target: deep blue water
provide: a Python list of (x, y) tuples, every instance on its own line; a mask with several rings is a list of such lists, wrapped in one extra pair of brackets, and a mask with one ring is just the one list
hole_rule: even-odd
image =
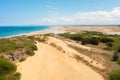
[(21, 34), (28, 33), (41, 30), (47, 29), (50, 27), (48, 26), (0, 26), (0, 37), (7, 37), (16, 35)]

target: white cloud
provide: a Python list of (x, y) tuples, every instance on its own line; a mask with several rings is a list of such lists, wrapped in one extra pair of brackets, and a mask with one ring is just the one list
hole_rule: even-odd
[(52, 16), (50, 17), (46, 17), (42, 19), (44, 23), (53, 24), (102, 24), (100, 25), (105, 24), (120, 24), (120, 7), (116, 7), (118, 8), (115, 8), (110, 11), (102, 11), (98, 10), (100, 11), (86, 12), (79, 12), (72, 14), (69, 16), (63, 16), (65, 15), (57, 17)]

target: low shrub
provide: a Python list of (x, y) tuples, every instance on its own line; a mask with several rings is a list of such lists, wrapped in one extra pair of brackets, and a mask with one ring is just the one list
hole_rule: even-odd
[(21, 47), (22, 46), (18, 45), (9, 39), (0, 39), (0, 52), (6, 52), (11, 50), (15, 50), (21, 48)]
[(34, 53), (31, 49), (27, 48), (25, 50), (25, 54), (30, 55), (28, 56), (33, 56), (34, 54)]
[(71, 35), (70, 39), (77, 41), (80, 41), (84, 38), (79, 34), (74, 34), (72, 35)]
[(89, 39), (87, 38), (83, 38), (85, 39), (82, 39), (81, 43), (82, 45), (89, 44)]
[(45, 40), (44, 39), (36, 38), (34, 39), (40, 42), (45, 42)]
[(113, 45), (111, 42), (107, 42), (106, 44), (108, 47), (112, 47)]
[(51, 33), (46, 33), (48, 34), (44, 34), (44, 36), (51, 36), (53, 34)]
[(20, 80), (21, 75), (22, 74), (18, 72), (16, 73), (15, 73), (6, 77), (6, 80)]
[(120, 80), (120, 70), (116, 70), (116, 71), (111, 72), (109, 76), (109, 80)]
[(112, 61), (117, 61), (119, 59), (119, 55), (118, 52), (114, 52), (113, 56), (112, 57)]
[(120, 47), (119, 45), (117, 51), (120, 52)]
[(117, 61), (117, 62), (120, 66), (120, 57)]
[(34, 40), (35, 37), (33, 36), (28, 36), (28, 38)]
[(97, 45), (99, 44), (99, 40), (96, 38), (90, 38), (89, 41), (90, 44)]
[(16, 71), (16, 65), (15, 65), (7, 60), (1, 59), (0, 60), (0, 75), (7, 75), (12, 73)]
[(32, 44), (28, 44), (28, 46), (32, 51), (37, 50), (37, 46), (35, 44), (31, 43)]
[[(19, 76), (19, 79), (10, 79), (6, 77), (11, 76), (13, 75), (13, 74), (16, 70), (16, 65), (15, 65), (7, 60), (3, 59), (0, 59), (0, 80), (19, 80), (20, 78)], [(17, 75), (17, 74), (16, 73), (16, 75)]]
[(18, 61), (21, 62), (22, 62), (26, 60), (26, 58), (22, 58)]
[(113, 42), (113, 39), (105, 37), (101, 37), (103, 38), (100, 38), (100, 42), (105, 43), (109, 42)]

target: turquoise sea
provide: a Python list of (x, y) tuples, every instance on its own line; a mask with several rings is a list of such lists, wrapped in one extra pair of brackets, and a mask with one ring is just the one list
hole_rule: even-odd
[(50, 28), (49, 26), (0, 26), (0, 38), (12, 36), (22, 34), (33, 32), (43, 30)]

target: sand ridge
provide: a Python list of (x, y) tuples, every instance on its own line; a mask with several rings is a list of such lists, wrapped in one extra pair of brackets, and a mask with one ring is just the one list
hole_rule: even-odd
[(37, 42), (38, 51), (36, 51), (34, 56), (27, 58), (26, 61), (23, 62), (18, 64), (18, 71), (22, 73), (21, 80), (89, 80), (87, 79), (92, 80), (104, 80), (104, 78), (92, 69), (83, 63), (81, 62), (78, 63), (77, 61), (69, 57), (67, 54), (63, 53), (47, 44), (41, 43), (39, 43)]

